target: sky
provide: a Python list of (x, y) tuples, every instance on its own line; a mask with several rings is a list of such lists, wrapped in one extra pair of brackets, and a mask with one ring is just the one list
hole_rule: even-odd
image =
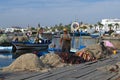
[(94, 24), (103, 19), (109, 19), (120, 18), (120, 11), (119, 7), (120, 3), (120, 0), (0, 0), (0, 27), (9, 27), (14, 26), (27, 27), (28, 25), (34, 27), (35, 27), (40, 23), (41, 26), (54, 26), (54, 25), (62, 23), (63, 25), (72, 23), (72, 22), (76, 21), (90, 24)]

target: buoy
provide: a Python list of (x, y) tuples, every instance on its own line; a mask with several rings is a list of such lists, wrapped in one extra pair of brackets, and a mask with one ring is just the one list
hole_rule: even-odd
[(116, 54), (118, 52), (115, 50), (113, 50), (113, 54)]

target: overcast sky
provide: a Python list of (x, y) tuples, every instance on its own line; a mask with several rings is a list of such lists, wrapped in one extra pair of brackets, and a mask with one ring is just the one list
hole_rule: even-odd
[(0, 0), (0, 26), (3, 27), (19, 26), (24, 27), (28, 26), (28, 24), (31, 26), (37, 26), (39, 22), (41, 25), (42, 26), (52, 26), (56, 24), (62, 23), (64, 24), (68, 24), (72, 22), (77, 20), (77, 21), (85, 23), (95, 24), (96, 23), (102, 19), (107, 18), (120, 18), (120, 10), (119, 8), (120, 4), (120, 0)]

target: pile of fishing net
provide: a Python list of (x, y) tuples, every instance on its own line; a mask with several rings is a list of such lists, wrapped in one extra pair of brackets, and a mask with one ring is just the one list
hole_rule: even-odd
[(29, 54), (24, 54), (19, 57), (11, 64), (7, 67), (3, 68), (3, 71), (22, 71), (26, 70), (35, 71), (39, 71), (44, 69), (44, 65), (40, 59), (34, 54), (28, 53)]
[(62, 59), (60, 58), (58, 54), (52, 53), (48, 53), (48, 54), (41, 56), (40, 59), (46, 67), (50, 68), (63, 67), (67, 65), (68, 64), (63, 63)]
[(92, 61), (92, 60), (104, 58), (113, 54), (113, 51), (116, 50), (115, 47), (108, 46), (108, 45), (104, 43), (104, 46), (100, 44), (95, 44), (88, 46), (85, 48), (76, 52), (76, 55), (83, 58), (84, 60), (88, 61)]
[(89, 51), (91, 50), (84, 50), (86, 49), (76, 52), (76, 55), (82, 58), (83, 58), (84, 61), (92, 61), (96, 59), (93, 53), (94, 52)]
[(87, 46), (87, 47), (83, 49), (76, 52), (76, 55), (83, 58), (85, 61), (92, 61), (96, 59), (102, 58), (103, 57), (102, 52), (101, 46), (99, 44), (95, 44), (93, 45)]
[(79, 64), (85, 62), (85, 60), (81, 57), (77, 56), (73, 53), (74, 54), (70, 53), (58, 53), (58, 54), (62, 60), (62, 62), (69, 64)]
[(27, 71), (25, 70), (32, 71), (47, 71), (51, 69), (52, 68), (63, 67), (68, 65), (64, 63), (63, 64), (62, 59), (57, 55), (59, 54), (49, 53), (47, 54), (40, 57), (40, 58), (35, 54), (29, 53), (25, 53), (27, 54), (24, 54), (19, 57), (11, 64), (7, 67), (3, 68), (3, 71)]

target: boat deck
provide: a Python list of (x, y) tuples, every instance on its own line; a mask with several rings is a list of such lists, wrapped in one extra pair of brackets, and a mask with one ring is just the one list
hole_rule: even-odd
[(43, 72), (31, 72), (33, 71), (29, 72), (25, 71), (26, 72), (13, 72), (15, 73), (8, 72), (4, 73), (0, 73), (0, 80), (116, 80), (116, 77), (117, 79), (120, 75), (118, 72), (114, 72), (106, 71), (108, 72), (97, 70), (97, 68), (107, 65), (113, 65), (117, 62), (120, 62), (120, 53), (119, 53), (115, 55), (110, 56), (112, 57), (107, 58), (92, 62), (88, 62), (75, 65), (71, 66), (64, 67), (51, 70), (52, 71), (41, 73)]

